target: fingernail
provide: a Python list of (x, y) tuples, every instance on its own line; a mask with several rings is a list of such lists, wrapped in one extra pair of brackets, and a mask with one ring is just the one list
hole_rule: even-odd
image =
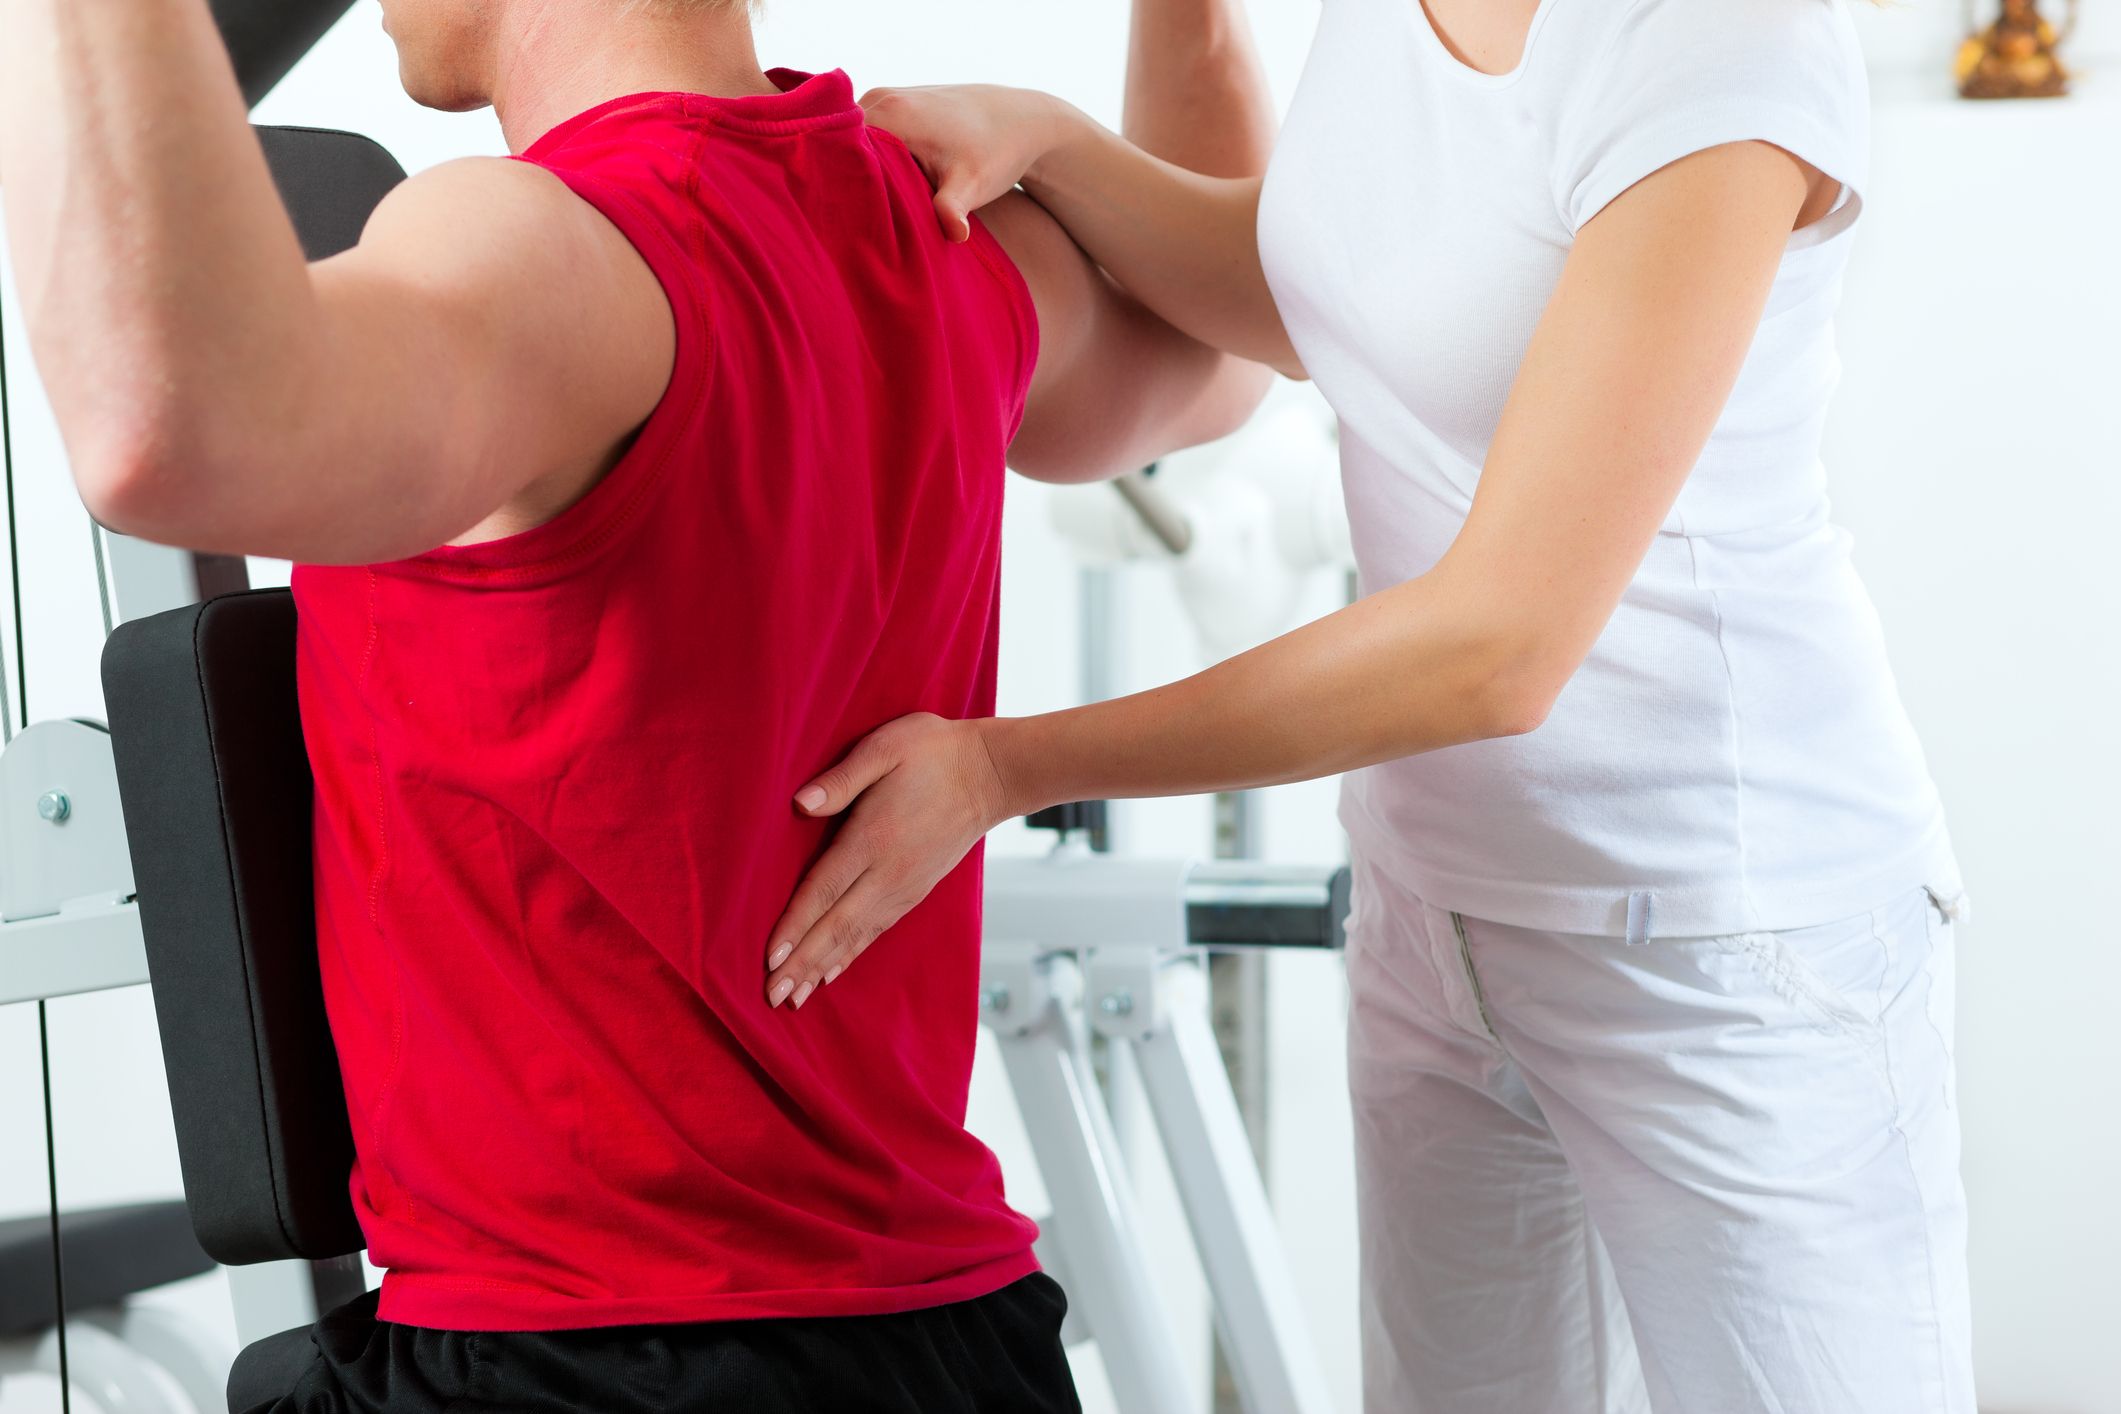
[(815, 811), (826, 803), (826, 793), (821, 787), (810, 786), (803, 789), (797, 796), (797, 802), (803, 809)]
[(775, 984), (770, 993), (769, 1002), (771, 1007), (778, 1007), (787, 999), (794, 986), (793, 980), (785, 978)]
[(828, 970), (823, 979), (824, 984), (829, 985), (844, 971), (843, 965), (836, 965)]
[(784, 942), (774, 949), (768, 960), (768, 971), (778, 970), (793, 952), (794, 947), (792, 943)]
[(806, 982), (794, 995), (794, 1005), (799, 1011), (806, 1001), (815, 989), (816, 982)]

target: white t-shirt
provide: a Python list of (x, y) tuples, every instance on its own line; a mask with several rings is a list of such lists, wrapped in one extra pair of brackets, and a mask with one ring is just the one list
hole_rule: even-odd
[(1372, 591), (1426, 572), (1461, 528), (1513, 378), (1579, 228), (1633, 183), (1695, 150), (1752, 138), (1780, 145), (1844, 184), (1839, 206), (1791, 239), (1758, 334), (1721, 419), (1609, 625), (1538, 731), (1393, 761), (1349, 778), (1342, 813), (1356, 847), (1434, 905), (1520, 926), (1604, 934), (1696, 935), (1808, 925), (1866, 910), (1903, 888), (1956, 880), (1941, 809), (1888, 668), (1875, 612), (1849, 561), (1849, 536), (1831, 523), (1818, 444), (1838, 368), (1832, 324), (1866, 173), (1868, 85), (1844, 0), (1542, 0), (1517, 69), (1486, 76), (1452, 57), (1416, 0), (1326, 0), (1319, 32), (1264, 189), (1259, 235), (1267, 275), (1299, 355), (1341, 419), (1344, 484), (1363, 587)]

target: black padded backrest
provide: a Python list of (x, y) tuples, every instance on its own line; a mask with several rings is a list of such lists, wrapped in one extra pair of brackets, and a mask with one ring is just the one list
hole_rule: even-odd
[(353, 1150), (338, 1066), (326, 1022), (316, 951), (310, 846), (312, 783), (302, 737), (295, 683), (296, 608), (286, 589), (233, 594), (120, 625), (105, 645), (103, 674), (114, 752), (188, 1203), (199, 1242), (217, 1260), (230, 1265), (293, 1257), (320, 1259), (360, 1250), (362, 1240), (347, 1191)]
[(254, 128), (283, 203), (293, 220), (307, 259), (321, 260), (356, 245), (366, 221), (386, 194), (406, 178), (403, 169), (384, 148), (363, 136), (339, 131), (307, 128), (258, 126)]
[[(297, 708), (294, 670), (295, 610), (287, 590), (234, 594), (119, 626), (106, 645), (103, 666), (107, 706), (188, 1201), (201, 1246), (223, 1263), (340, 1256), (363, 1246), (347, 1190), (353, 1152), (340, 1077), (326, 1022), (316, 960), (310, 847), (312, 786)], [(354, 246), (372, 210), (405, 174), (385, 149), (355, 134), (307, 128), (259, 127), (255, 131), (308, 259), (323, 259)]]

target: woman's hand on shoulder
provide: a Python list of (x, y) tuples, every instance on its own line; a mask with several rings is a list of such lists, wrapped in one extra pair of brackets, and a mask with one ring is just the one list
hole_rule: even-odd
[(969, 240), (971, 214), (1010, 191), (1065, 134), (1072, 109), (1060, 100), (1036, 91), (986, 85), (951, 85), (909, 88), (882, 88), (870, 91), (860, 101), (872, 124), (893, 134), (905, 144), (936, 188), (935, 207), (945, 233), (953, 242)]

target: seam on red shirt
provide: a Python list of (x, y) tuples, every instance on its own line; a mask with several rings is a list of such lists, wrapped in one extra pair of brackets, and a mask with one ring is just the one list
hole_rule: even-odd
[(383, 776), (380, 758), (379, 728), (373, 707), (373, 697), (366, 690), (379, 634), (376, 611), (377, 579), (372, 567), (366, 570), (367, 630), (357, 681), (363, 689), (363, 701), (369, 704), (368, 711), (372, 777), (374, 785), (377, 860), (371, 871), (368, 894), (369, 914), (372, 927), (380, 929), (379, 906), (380, 889), (387, 867), (389, 852)]
[(691, 100), (708, 97), (704, 95), (683, 94), (681, 107), (685, 115), (726, 129), (763, 136), (789, 136), (819, 129), (866, 123), (866, 114), (858, 107), (790, 118), (768, 119), (749, 117), (713, 103), (696, 103)]
[[(382, 1320), (414, 1326), (462, 1330), (569, 1330), (627, 1325), (808, 1317), (912, 1311), (976, 1300), (1043, 1269), (1034, 1248), (1029, 1245), (1006, 1256), (972, 1264), (917, 1287), (810, 1287), (767, 1290), (694, 1292), (650, 1297), (569, 1296), (556, 1308), (552, 1290), (493, 1279), (449, 1277), (432, 1272), (387, 1271), (382, 1292)], [(540, 1308), (533, 1316), (512, 1303), (503, 1308), (453, 1303), (446, 1313), (436, 1313), (428, 1303), (430, 1294), (473, 1296), (482, 1292), (496, 1295), (536, 1297)], [(880, 1305), (866, 1299), (884, 1291), (894, 1298)]]
[[(562, 147), (579, 133), (607, 119), (655, 109), (675, 109), (681, 116), (730, 130), (764, 136), (793, 135), (825, 128), (866, 123), (866, 114), (857, 106), (784, 118), (758, 118), (730, 110), (727, 99), (685, 90), (649, 90), (612, 98), (557, 124), (517, 155), (539, 163), (548, 152)], [(660, 146), (651, 139), (642, 138), (643, 144)], [(804, 79), (820, 79), (824, 75), (804, 75)], [(786, 97), (793, 89), (782, 89), (779, 96)]]
[[(387, 803), (380, 749), (380, 730), (374, 706), (374, 694), (367, 690), (380, 634), (376, 605), (379, 582), (372, 566), (365, 569), (368, 629), (357, 679), (368, 720), (372, 778), (375, 786), (375, 825), (378, 858), (370, 877), (369, 912), (372, 928), (381, 936), (379, 897), (390, 863)], [(389, 1061), (369, 1115), (369, 1128), (373, 1138), (375, 1177), (389, 1184), (405, 1222), (417, 1222), (417, 1206), (411, 1195), (396, 1183), (383, 1159), (390, 1106), (403, 1070), (405, 1015), (402, 977), (394, 960), (390, 960), (392, 999)]]
[(815, 115), (801, 118), (768, 120), (745, 119), (717, 112), (704, 114), (704, 120), (716, 126), (761, 136), (792, 136), (819, 129), (846, 126), (861, 120), (861, 115), (857, 113)]
[(397, 1279), (400, 1284), (416, 1284), (423, 1288), (456, 1291), (491, 1291), (517, 1293), (548, 1299), (554, 1294), (549, 1288), (497, 1279), (447, 1276), (431, 1273), (409, 1273), (399, 1275)]

